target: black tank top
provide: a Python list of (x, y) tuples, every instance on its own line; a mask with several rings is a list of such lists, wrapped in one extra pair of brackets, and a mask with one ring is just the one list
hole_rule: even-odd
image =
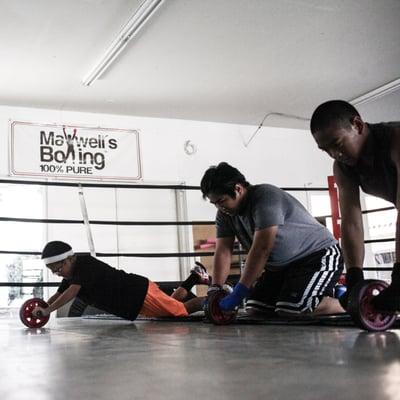
[(390, 157), (391, 149), (392, 137), (395, 132), (396, 128), (400, 128), (400, 122), (389, 122), (391, 123), (368, 124), (369, 130), (369, 134), (365, 146), (365, 152), (368, 163), (366, 164), (351, 166), (338, 162), (336, 163), (345, 175), (350, 176), (356, 181), (365, 193), (384, 199), (396, 205), (397, 185), (397, 174), (396, 167)]

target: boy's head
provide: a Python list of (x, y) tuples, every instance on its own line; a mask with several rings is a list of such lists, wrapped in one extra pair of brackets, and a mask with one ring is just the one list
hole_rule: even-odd
[(222, 162), (216, 166), (211, 166), (205, 173), (201, 181), (201, 189), (204, 199), (208, 198), (219, 210), (229, 215), (236, 215), (244, 198), (247, 191), (247, 187), (250, 186), (243, 174), (238, 170), (225, 162)]
[(47, 243), (42, 252), (41, 258), (46, 265), (53, 273), (63, 277), (67, 277), (71, 276), (74, 257), (74, 253), (71, 246), (65, 242), (59, 241), (52, 241)]
[(331, 157), (340, 162), (350, 165), (355, 165), (360, 157), (366, 134), (365, 124), (362, 120), (357, 110), (348, 102), (340, 100), (332, 100), (322, 104), (317, 107), (312, 116), (310, 124), (310, 128), (314, 138), (320, 149), (328, 153)]

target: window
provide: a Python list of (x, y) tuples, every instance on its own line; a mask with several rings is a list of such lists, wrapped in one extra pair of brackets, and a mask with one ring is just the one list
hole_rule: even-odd
[[(0, 184), (0, 216), (12, 218), (43, 218), (44, 211), (43, 188), (35, 186), (25, 185)], [(36, 251), (42, 247), (45, 225), (38, 223), (11, 222), (1, 221), (0, 237), (1, 249), (8, 251), (13, 250), (17, 251), (28, 250)], [(33, 256), (13, 254), (0, 254), (0, 282), (43, 282), (44, 267), (38, 256)], [(0, 289), (0, 307), (18, 307), (27, 299), (34, 296), (43, 297), (43, 288), (28, 287), (2, 286)]]

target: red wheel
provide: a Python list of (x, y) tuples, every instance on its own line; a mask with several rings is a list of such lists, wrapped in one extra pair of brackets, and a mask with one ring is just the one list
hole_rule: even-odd
[(383, 312), (375, 309), (371, 302), (373, 298), (389, 286), (386, 282), (378, 280), (365, 280), (354, 287), (349, 296), (348, 307), (348, 311), (356, 325), (363, 329), (370, 331), (384, 331), (391, 328), (396, 320), (396, 313), (387, 312)]
[(219, 303), (222, 298), (229, 294), (226, 290), (221, 289), (210, 294), (206, 302), (204, 311), (205, 311), (206, 316), (213, 324), (218, 325), (226, 325), (231, 323), (235, 320), (237, 312), (233, 311), (228, 313), (226, 312), (222, 312), (219, 307)]
[(24, 302), (20, 309), (19, 315), (21, 320), (24, 325), (30, 328), (39, 328), (45, 325), (48, 321), (50, 317), (49, 315), (47, 316), (36, 317), (32, 315), (32, 311), (37, 307), (47, 308), (48, 304), (43, 300), (39, 298), (33, 298)]

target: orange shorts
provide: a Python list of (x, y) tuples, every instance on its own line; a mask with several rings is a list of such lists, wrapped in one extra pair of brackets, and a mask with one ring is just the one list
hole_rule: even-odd
[(179, 317), (184, 316), (188, 316), (188, 313), (183, 303), (169, 296), (165, 293), (153, 282), (149, 280), (149, 285), (147, 293), (141, 310), (138, 314), (148, 317), (155, 317), (174, 316)]

